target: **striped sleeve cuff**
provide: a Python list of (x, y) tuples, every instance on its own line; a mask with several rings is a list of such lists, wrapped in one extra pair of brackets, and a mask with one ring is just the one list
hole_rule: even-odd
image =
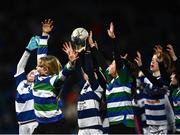
[(64, 66), (69, 70), (71, 70), (76, 66), (73, 65), (69, 62)]
[(49, 37), (50, 36), (41, 36), (40, 38), (39, 45), (47, 45), (47, 44)]

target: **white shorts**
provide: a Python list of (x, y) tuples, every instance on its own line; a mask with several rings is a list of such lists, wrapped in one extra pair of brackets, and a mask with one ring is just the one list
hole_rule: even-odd
[(78, 135), (103, 135), (103, 132), (101, 130), (97, 129), (79, 129)]
[(23, 134), (30, 135), (34, 132), (34, 129), (38, 126), (38, 122), (34, 121), (35, 122), (30, 122), (26, 124), (19, 125), (19, 135), (25, 135)]
[(141, 128), (143, 129), (143, 134), (146, 135), (148, 134), (148, 129), (150, 128), (146, 127)]
[(146, 134), (151, 135), (166, 135), (167, 133), (167, 125), (159, 125), (161, 126), (155, 125), (150, 125), (152, 126), (148, 126), (148, 133)]

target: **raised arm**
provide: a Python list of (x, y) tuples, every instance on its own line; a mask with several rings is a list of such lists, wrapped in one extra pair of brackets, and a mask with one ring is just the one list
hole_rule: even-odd
[[(168, 54), (169, 53), (164, 52), (162, 46), (158, 45), (157, 44), (154, 48), (156, 56), (157, 54), (157, 59), (159, 67), (161, 77), (163, 81), (166, 85), (169, 85), (170, 83), (170, 75), (169, 71), (171, 64), (171, 60)], [(166, 64), (166, 68), (165, 66)]]
[(107, 31), (109, 36), (112, 40), (113, 52), (112, 54), (114, 59), (116, 63), (116, 67), (117, 71), (122, 68), (123, 64), (122, 60), (120, 56), (121, 55), (122, 55), (119, 49), (120, 49), (118, 45), (117, 39), (114, 32), (114, 25), (112, 21), (110, 24), (110, 25), (109, 29)]
[(154, 88), (152, 89), (145, 89), (145, 91), (148, 95), (155, 96), (161, 96), (161, 95), (166, 93), (167, 92), (167, 88), (161, 80), (159, 80), (150, 73), (150, 71), (144, 68), (142, 63), (141, 56), (140, 52), (137, 51), (137, 57), (135, 58), (135, 62), (136, 61), (139, 68), (147, 78), (153, 85)]
[(177, 80), (179, 81), (179, 80), (180, 76), (179, 78), (180, 74), (180, 69), (179, 71), (180, 67), (179, 64), (178, 60), (179, 62), (178, 58), (175, 53), (174, 49), (172, 45), (168, 44), (167, 46), (167, 50), (169, 53), (172, 59), (173, 63), (173, 65), (174, 65), (176, 69), (175, 72)]
[(49, 33), (52, 31), (53, 27), (53, 21), (50, 19), (46, 20), (43, 21), (45, 22), (41, 22), (42, 26), (42, 35), (39, 40), (38, 43), (37, 58), (37, 60), (42, 57), (46, 56), (48, 51), (48, 45)]
[(67, 43), (66, 41), (63, 45), (63, 49), (62, 50), (68, 55), (69, 63), (74, 66), (76, 61), (79, 57), (78, 58), (78, 53), (76, 52), (75, 51), (72, 47), (71, 42)]
[(143, 66), (141, 58), (141, 54), (138, 50), (137, 52), (137, 58), (136, 56), (135, 60), (139, 68), (143, 73), (151, 82), (152, 83), (157, 86), (158, 86), (162, 87), (163, 85), (163, 83), (157, 80), (157, 78), (152, 75), (149, 70), (148, 70)]
[(167, 47), (167, 49), (166, 49), (169, 53), (171, 57), (174, 62), (178, 60), (178, 59), (175, 53), (174, 49), (172, 45), (168, 44)]
[(88, 80), (92, 89), (92, 90), (96, 90), (98, 88), (99, 84), (96, 77), (95, 78), (94, 67), (93, 62), (90, 49), (87, 45), (87, 47), (85, 53), (84, 59), (85, 63), (85, 71), (88, 76)]
[[(177, 69), (179, 69), (180, 68), (178, 62), (178, 58), (175, 53), (174, 49), (172, 45), (168, 44), (167, 46), (167, 50), (169, 53), (172, 59), (173, 63), (176, 68)], [(177, 70), (176, 69), (176, 74), (179, 74), (179, 70)]]
[(119, 75), (119, 79), (122, 84), (132, 83), (133, 81), (132, 77), (131, 76), (127, 65), (128, 63), (126, 59), (127, 58), (127, 54), (126, 54), (123, 56), (122, 57), (123, 52), (123, 48), (120, 48), (118, 41), (115, 35), (114, 28), (114, 26), (112, 22), (110, 24), (110, 28), (108, 30), (108, 34), (111, 39), (112, 39), (113, 52), (112, 56), (113, 55), (115, 61), (117, 74)]
[(108, 67), (108, 65), (105, 60), (101, 53), (99, 52), (97, 42), (95, 41), (94, 43), (92, 36), (92, 31), (90, 31), (90, 34), (88, 40), (90, 46), (93, 59), (93, 62), (96, 64), (94, 66), (96, 67), (93, 67), (98, 69), (100, 67), (102, 70), (104, 74), (105, 72)]
[(78, 53), (73, 50), (71, 43), (72, 42), (67, 43), (66, 41), (63, 45), (63, 49), (62, 49), (68, 56), (69, 61), (68, 62), (64, 67), (63, 69), (59, 74), (59, 79), (61, 80), (65, 80), (66, 77), (70, 75), (72, 71), (75, 67), (76, 60), (79, 58), (78, 55)]
[(32, 51), (36, 49), (38, 45), (37, 44), (36, 37), (32, 37), (29, 42), (22, 56), (17, 65), (16, 73), (15, 77), (16, 76), (20, 74), (25, 71), (25, 68), (27, 64), (27, 62), (29, 58)]

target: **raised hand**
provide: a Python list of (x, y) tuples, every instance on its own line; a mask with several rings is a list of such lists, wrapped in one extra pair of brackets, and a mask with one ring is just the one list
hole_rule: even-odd
[(92, 35), (92, 31), (90, 31), (89, 34), (88, 41), (91, 48), (95, 46), (98, 50), (97, 42), (95, 41), (93, 41)]
[(72, 47), (71, 42), (67, 43), (66, 41), (63, 45), (63, 49), (62, 49), (68, 56), (69, 60), (73, 65), (75, 63), (76, 59), (80, 58), (78, 57), (78, 53), (74, 51)]
[(172, 45), (168, 44), (167, 47), (167, 49), (166, 49), (169, 53), (171, 57), (173, 60), (174, 61), (178, 60), (177, 59), (177, 58)]
[(63, 45), (63, 49), (62, 49), (68, 56), (72, 50), (73, 52), (73, 49), (70, 42), (69, 41), (69, 45), (66, 41)]
[(98, 45), (96, 41), (95, 40), (94, 44), (97, 49), (98, 49)]
[(115, 38), (114, 30), (114, 26), (112, 21), (110, 24), (110, 28), (107, 30), (108, 34), (111, 38)]
[(89, 34), (88, 41), (91, 48), (95, 46), (94, 43), (92, 36), (92, 31), (90, 31)]
[(127, 53), (123, 56), (121, 55), (119, 56), (123, 59), (127, 59), (128, 54)]
[(143, 65), (142, 64), (141, 55), (139, 51), (137, 51), (137, 57), (134, 59), (139, 67)]
[(163, 60), (163, 54), (162, 56), (163, 52), (163, 47), (160, 45), (155, 45), (154, 50), (157, 56), (157, 60), (158, 62), (162, 62)]
[(48, 35), (50, 31), (51, 32), (53, 28), (53, 27), (52, 23), (53, 25), (53, 21), (50, 19), (46, 20), (48, 19), (45, 19), (44, 22), (41, 22), (42, 26), (42, 31), (43, 35)]

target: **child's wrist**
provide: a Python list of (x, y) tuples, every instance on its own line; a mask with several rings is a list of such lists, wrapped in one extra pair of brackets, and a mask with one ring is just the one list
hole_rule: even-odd
[(109, 37), (113, 38), (111, 39), (115, 39), (115, 35), (113, 35)]
[(95, 43), (91, 43), (90, 46), (92, 49), (95, 45)]
[(71, 61), (69, 61), (66, 66), (69, 70), (70, 69), (74, 68), (75, 64), (74, 60), (73, 62)]
[(177, 57), (176, 56), (172, 56), (173, 61), (176, 61), (177, 59)]
[(69, 63), (71, 67), (75, 65), (75, 61), (69, 61)]

